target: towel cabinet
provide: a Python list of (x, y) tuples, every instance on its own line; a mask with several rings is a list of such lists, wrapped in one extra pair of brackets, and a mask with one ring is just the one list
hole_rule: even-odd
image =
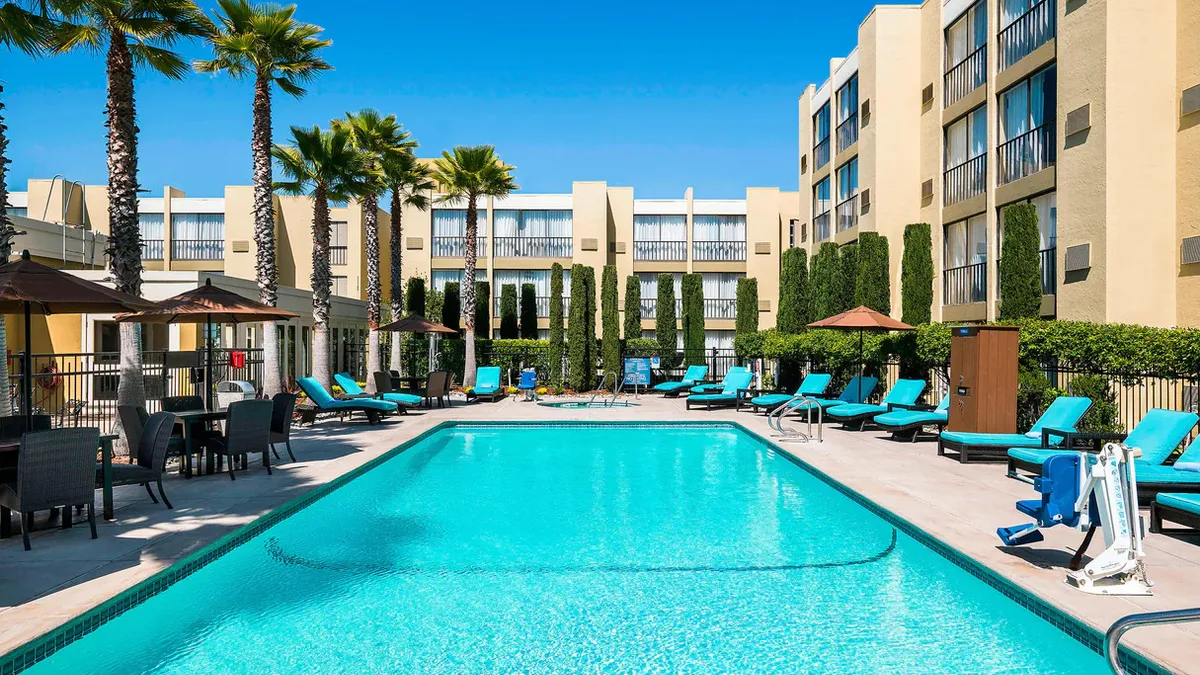
[(986, 433), (1016, 433), (1018, 370), (1018, 350), (1019, 328), (1011, 326), (980, 326), (961, 326), (952, 328), (950, 381), (949, 385), (950, 401), (948, 429), (952, 431)]

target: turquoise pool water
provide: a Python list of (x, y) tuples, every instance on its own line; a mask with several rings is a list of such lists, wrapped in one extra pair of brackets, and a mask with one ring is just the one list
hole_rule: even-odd
[(460, 426), (431, 435), (33, 667), (31, 673), (700, 673), (955, 673), (1058, 674), (1107, 672), (1099, 656), (750, 436), (731, 426)]

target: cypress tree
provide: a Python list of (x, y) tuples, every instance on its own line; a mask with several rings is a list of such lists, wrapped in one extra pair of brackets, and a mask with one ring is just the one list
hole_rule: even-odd
[(777, 327), (780, 332), (791, 334), (800, 333), (811, 321), (811, 303), (807, 252), (800, 248), (789, 248), (783, 252), (781, 264)]
[(586, 314), (588, 309), (586, 299), (587, 282), (585, 278), (583, 264), (574, 264), (571, 271), (570, 317), (567, 328), (569, 349), (568, 354), (568, 367), (567, 386), (577, 391), (584, 391), (590, 379), (586, 366), (589, 355), (585, 331), (587, 326)]
[(565, 350), (563, 316), (563, 269), (560, 263), (553, 263), (551, 270), (549, 309), (549, 344), (550, 382), (553, 387), (560, 388), (563, 382), (563, 359)]
[(501, 288), (500, 307), (500, 339), (517, 339), (520, 334), (518, 323), (516, 284), (503, 284)]
[(1004, 208), (1004, 228), (1000, 264), (1000, 320), (1013, 320), (1039, 317), (1041, 304), (1041, 283), (1039, 249), (1040, 241), (1036, 208), (1031, 204), (1015, 204)]
[(624, 340), (629, 340), (641, 337), (641, 310), (640, 279), (635, 275), (627, 276), (624, 303), (625, 312), (624, 317)]
[(476, 335), (480, 336), (483, 339), (491, 339), (492, 335), (490, 325), (492, 313), (490, 283), (487, 281), (476, 281), (476, 291), (475, 318)]
[(405, 295), (406, 305), (406, 311), (408, 315), (417, 315), (424, 316), (426, 311), (426, 304), (427, 300), (425, 282), (424, 278), (418, 277), (410, 277), (407, 282), (407, 287)]
[(586, 283), (585, 301), (587, 309), (585, 317), (586, 321), (584, 342), (587, 346), (588, 380), (585, 380), (585, 385), (589, 383), (590, 378), (594, 377), (597, 361), (597, 332), (596, 327), (597, 293), (596, 278), (593, 267), (584, 265), (584, 272)]
[(681, 287), (683, 316), (682, 321), (684, 340), (685, 357), (687, 365), (702, 365), (706, 363), (704, 348), (705, 325), (702, 274), (685, 274), (682, 278)]
[(443, 312), (444, 306), (444, 295), (435, 288), (429, 288), (427, 292), (425, 310), (422, 316), (433, 319), (440, 318)]
[(931, 323), (932, 315), (933, 291), (934, 276), (932, 253), (931, 226), (927, 223), (916, 223), (906, 226), (904, 236), (901, 270), (901, 279), (902, 321), (914, 326)]
[(677, 346), (677, 330), (675, 306), (674, 279), (673, 275), (669, 273), (659, 273), (657, 283), (656, 318), (656, 326), (655, 331), (660, 353), (660, 358), (666, 360), (663, 367), (673, 367)]
[(441, 320), (442, 324), (457, 331), (460, 330), (461, 310), (460, 287), (458, 282), (448, 282), (444, 288), (444, 296), (441, 315)]
[(537, 339), (538, 335), (537, 320), (536, 293), (535, 285), (531, 283), (524, 283), (521, 288), (520, 307), (520, 337), (524, 339)]
[(604, 372), (621, 373), (620, 356), (621, 352), (620, 337), (620, 325), (617, 270), (615, 265), (606, 265), (603, 269), (602, 277), (601, 300), (602, 326), (601, 324), (602, 342), (601, 352)]
[(756, 277), (739, 278), (737, 287), (736, 324), (735, 322), (736, 335), (746, 335), (756, 333), (759, 327), (758, 290)]
[(854, 297), (852, 306), (865, 306), (886, 315), (890, 315), (890, 259), (888, 239), (876, 232), (862, 232), (858, 244), (858, 266)]
[(837, 295), (837, 302), (833, 312), (835, 314), (846, 311), (854, 306), (859, 262), (859, 251), (857, 243), (841, 246), (839, 252), (839, 274), (836, 281), (840, 284), (840, 291)]
[(821, 244), (813, 260), (811, 272), (811, 286), (813, 294), (811, 319), (815, 321), (830, 317), (841, 311), (843, 287), (841, 276), (841, 261), (837, 244), (828, 241)]

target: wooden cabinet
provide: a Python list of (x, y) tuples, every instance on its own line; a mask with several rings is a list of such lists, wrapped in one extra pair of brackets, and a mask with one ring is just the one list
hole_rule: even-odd
[(961, 326), (952, 329), (950, 382), (950, 403), (948, 429), (954, 431), (989, 433), (1016, 433), (1016, 403), (1018, 379), (1018, 328), (1010, 326)]

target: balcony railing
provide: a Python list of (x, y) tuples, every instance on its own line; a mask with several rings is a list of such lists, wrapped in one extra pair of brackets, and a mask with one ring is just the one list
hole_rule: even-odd
[(858, 116), (856, 111), (837, 126), (837, 146), (839, 154), (857, 142), (859, 133)]
[(999, 169), (998, 184), (1003, 185), (1014, 181), (1055, 165), (1056, 157), (1056, 134), (1054, 122), (1050, 122), (1014, 138), (1000, 145), (998, 149), (998, 157)]
[[(466, 247), (466, 237), (458, 236), (436, 236), (431, 238), (431, 256), (436, 257), (465, 257)], [(487, 237), (477, 237), (476, 253), (477, 257), (483, 257), (487, 255)]]
[[(549, 317), (549, 296), (537, 296), (535, 299), (536, 317), (540, 318), (545, 318)], [(501, 298), (498, 296), (494, 298), (494, 308), (495, 316), (501, 316)], [(518, 306), (517, 304), (518, 316), (520, 315), (521, 305), (520, 285), (518, 284), (517, 292)], [(564, 306), (564, 318), (566, 318), (567, 308)], [(565, 298), (564, 305), (566, 304)]]
[(1043, 295), (1054, 295), (1056, 292), (1056, 247), (1052, 247), (1039, 251), (1042, 292)]
[(494, 237), (494, 257), (558, 258), (568, 258), (572, 256), (573, 241), (572, 237)]
[(330, 264), (343, 266), (347, 264), (348, 252), (348, 246), (330, 246)]
[(841, 232), (852, 228), (858, 225), (858, 203), (857, 194), (838, 204), (836, 208), (837, 224), (837, 231)]
[(634, 241), (634, 261), (653, 261), (657, 262), (668, 261), (687, 261), (687, 241)]
[(176, 260), (222, 260), (224, 256), (224, 240), (174, 239), (171, 243), (171, 257)]
[(830, 212), (828, 211), (814, 217), (813, 222), (813, 228), (814, 242), (821, 242), (830, 238), (831, 234), (830, 227)]
[(164, 257), (164, 240), (160, 239), (151, 240), (143, 239), (141, 257), (144, 260), (162, 260)]
[[(642, 319), (656, 319), (657, 298), (642, 298), (640, 302), (641, 310)], [(682, 298), (676, 298), (675, 303), (675, 314), (677, 319), (682, 315)]]
[(986, 301), (986, 263), (982, 262), (974, 264), (947, 269), (944, 273), (943, 290), (943, 305), (959, 305), (982, 302)]
[(960, 100), (986, 82), (987, 76), (987, 56), (985, 43), (961, 61), (949, 69), (944, 76), (944, 84), (945, 106), (949, 106)]
[(736, 318), (736, 300), (723, 298), (704, 298), (704, 317), (710, 319), (732, 319)]
[(746, 241), (693, 241), (693, 260), (698, 261), (746, 261)]
[(1056, 9), (1054, 0), (1042, 0), (1000, 31), (998, 38), (1000, 50), (1000, 60), (999, 69), (1003, 70), (1013, 65), (1055, 36), (1056, 30)]
[(948, 206), (971, 198), (984, 193), (986, 189), (986, 155), (980, 155), (944, 172), (944, 205)]
[(830, 139), (827, 135), (823, 140), (819, 142), (814, 146), (813, 153), (813, 164), (814, 170), (824, 167), (830, 160)]

